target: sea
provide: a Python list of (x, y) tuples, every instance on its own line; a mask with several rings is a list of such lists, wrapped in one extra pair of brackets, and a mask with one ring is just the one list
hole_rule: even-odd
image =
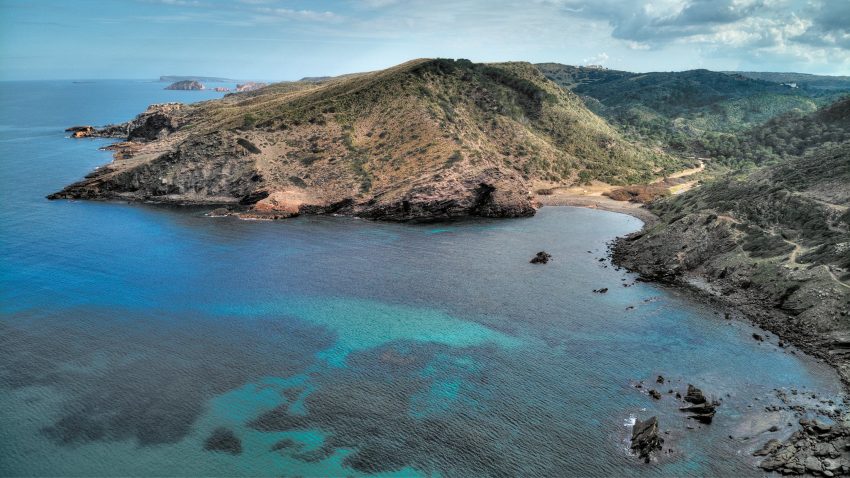
[[(612, 239), (640, 229), (643, 223), (628, 215), (570, 207), (546, 207), (530, 218), (418, 224), (385, 223), (345, 217), (305, 217), (269, 222), (205, 216), (206, 209), (112, 202), (48, 201), (45, 197), (111, 160), (107, 139), (70, 139), (64, 129), (74, 125), (102, 125), (128, 120), (152, 103), (206, 101), (223, 95), (212, 91), (167, 91), (156, 81), (91, 80), (0, 82), (0, 476), (763, 476), (752, 453), (769, 439), (788, 437), (799, 419), (791, 410), (765, 411), (780, 403), (778, 392), (807, 407), (843, 398), (834, 371), (742, 321), (725, 319), (725, 310), (697, 301), (687, 293), (642, 282), (610, 262), (606, 248)], [(648, 464), (628, 450), (633, 423), (657, 415), (665, 448)], [(712, 424), (699, 424), (678, 409), (689, 383), (721, 403)], [(539, 250), (553, 255), (548, 265), (528, 263)]]

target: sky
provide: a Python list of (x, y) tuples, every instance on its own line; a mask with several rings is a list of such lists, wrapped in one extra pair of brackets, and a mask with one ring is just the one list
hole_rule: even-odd
[(380, 69), (420, 57), (465, 58), (480, 62), (505, 61), (557, 62), (576, 65), (599, 64), (610, 68), (641, 72), (704, 68), (717, 70), (790, 71), (823, 74), (850, 75), (850, 0), (290, 0), (0, 0), (0, 79), (53, 79), (156, 78), (162, 75), (219, 76), (244, 80), (286, 80)]

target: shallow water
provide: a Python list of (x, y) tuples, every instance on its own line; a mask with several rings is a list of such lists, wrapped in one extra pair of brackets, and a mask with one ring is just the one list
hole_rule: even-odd
[[(572, 208), (544, 208), (534, 218), (425, 225), (384, 224), (348, 218), (306, 217), (276, 223), (204, 217), (202, 211), (110, 203), (47, 201), (42, 198), (110, 159), (100, 140), (69, 140), (61, 130), (71, 124), (122, 122), (153, 102), (198, 100), (214, 93), (162, 91), (159, 82), (4, 82), (0, 91), (0, 259), (0, 475), (353, 475), (373, 473), (409, 475), (759, 475), (748, 452), (771, 437), (786, 435), (786, 415), (757, 413), (775, 400), (772, 389), (797, 387), (828, 398), (840, 393), (836, 376), (824, 366), (752, 338), (748, 325), (729, 321), (673, 292), (640, 282), (603, 259), (607, 240), (640, 228), (639, 220), (619, 214)], [(627, 453), (631, 422), (657, 414), (674, 453), (646, 466)], [(691, 382), (723, 401), (713, 425), (698, 427), (682, 415), (668, 389), (682, 390)], [(241, 454), (204, 451), (205, 439), (222, 426), (241, 439)], [(554, 259), (544, 267), (527, 263), (538, 250), (550, 251)], [(656, 402), (633, 385), (640, 380), (665, 394)], [(765, 432), (773, 423), (784, 427), (778, 434)], [(663, 386), (653, 383), (659, 373), (669, 380)], [(608, 286), (607, 295), (591, 292)]]

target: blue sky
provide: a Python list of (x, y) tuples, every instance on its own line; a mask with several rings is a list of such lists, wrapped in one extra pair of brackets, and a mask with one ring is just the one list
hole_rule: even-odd
[(570, 64), (597, 64), (634, 71), (664, 71), (690, 69), (786, 71), (850, 75), (850, 0), (339, 0), (335, 1), (263, 0), (27, 0), (0, 0), (0, 79), (153, 78), (163, 74), (222, 76), (240, 79), (283, 80), (379, 69), (419, 57), (469, 58), (475, 61), (525, 60), (535, 62), (551, 61)]

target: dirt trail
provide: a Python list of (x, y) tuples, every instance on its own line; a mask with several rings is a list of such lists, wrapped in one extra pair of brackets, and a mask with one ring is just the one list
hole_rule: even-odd
[[(797, 258), (799, 254), (803, 250), (802, 246), (795, 242), (783, 239), (787, 244), (794, 246), (794, 250), (789, 254), (789, 258), (788, 260), (790, 265), (795, 266), (808, 267), (804, 264), (797, 263)], [(847, 284), (840, 280), (830, 268), (828, 265), (822, 265), (819, 267), (823, 267), (833, 280), (841, 286), (850, 289), (850, 285)]]

